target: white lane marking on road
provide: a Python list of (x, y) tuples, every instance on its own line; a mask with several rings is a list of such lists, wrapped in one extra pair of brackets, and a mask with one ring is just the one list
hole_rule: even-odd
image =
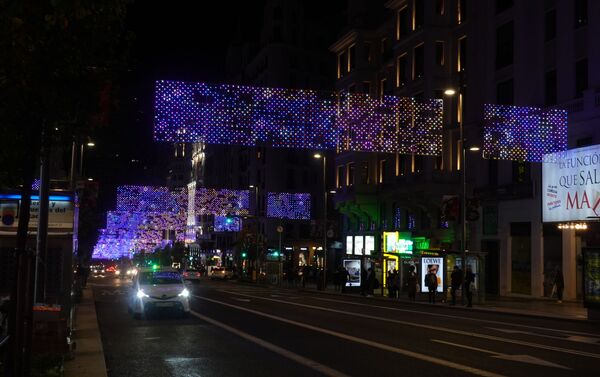
[(146, 337), (142, 339), (149, 341), (155, 340), (159, 340), (161, 338), (159, 337)]
[(246, 299), (242, 298), (231, 297), (231, 299), (238, 301), (245, 302), (251, 302), (251, 300), (250, 299)]
[(230, 326), (194, 311), (190, 311), (192, 315), (213, 325), (221, 328), (236, 335), (260, 346), (311, 369), (315, 370), (327, 376), (336, 377), (349, 377), (349, 376), (341, 372), (295, 353), (247, 333), (234, 328)]
[(375, 305), (359, 303), (343, 300), (330, 299), (318, 297), (310, 297), (317, 300), (342, 303), (359, 306), (371, 307), (395, 311), (419, 314), (424, 314), (432, 316), (465, 320), (466, 321), (471, 321), (484, 323), (508, 325), (518, 327), (540, 330), (587, 336), (595, 336), (600, 337), (600, 334), (594, 334), (587, 332), (582, 332), (567, 330), (555, 329), (543, 327), (511, 323), (499, 321), (465, 317), (452, 315), (428, 312), (415, 310), (394, 308), (386, 306)]
[[(600, 359), (600, 354), (581, 351), (551, 346), (523, 341), (476, 333), (423, 324), (412, 322), (398, 320), (370, 315), (366, 314), (356, 313), (312, 305), (297, 303), (257, 296), (253, 296), (235, 292), (227, 291), (227, 293), (236, 295), (275, 302), (312, 309), (326, 311), (345, 315), (382, 321), (399, 324), (411, 327), (416, 327), (456, 334), (473, 337), (520, 345), (559, 352)], [(199, 298), (199, 296), (194, 296)]]
[(375, 342), (365, 339), (304, 323), (284, 318), (247, 308), (200, 296), (193, 296), (199, 299), (211, 302), (236, 309), (264, 317), (325, 334), (346, 340), (391, 352), (420, 360), (469, 373), (480, 376), (489, 377), (498, 377), (503, 376), (492, 372), (467, 366), (442, 359), (387, 345)]
[(563, 369), (571, 370), (571, 368), (566, 367), (559, 364), (554, 363), (529, 355), (519, 355), (505, 354), (481, 348), (473, 347), (466, 345), (435, 339), (431, 339), (432, 342), (434, 342), (471, 350), (489, 354), (493, 356), (492, 357), (504, 360), (520, 362)]
[(564, 340), (583, 343), (600, 345), (600, 339), (595, 337), (573, 336), (567, 336), (569, 337), (561, 336), (553, 336), (544, 334), (540, 334), (521, 330), (507, 329), (498, 328), (490, 327), (486, 327), (489, 329), (505, 333), (514, 334), (519, 334), (528, 335), (546, 338), (553, 339)]

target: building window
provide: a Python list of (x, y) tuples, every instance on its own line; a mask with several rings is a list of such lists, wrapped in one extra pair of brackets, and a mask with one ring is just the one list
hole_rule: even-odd
[(579, 98), (583, 96), (583, 92), (588, 89), (588, 63), (587, 59), (583, 59), (576, 62), (575, 67), (575, 89), (576, 93), (575, 94), (576, 98)]
[(282, 41), (281, 30), (282, 29), (278, 26), (275, 26), (273, 29), (273, 42), (277, 43)]
[(355, 166), (354, 168), (354, 163), (348, 163), (346, 167), (346, 185), (348, 186), (352, 186), (354, 183), (354, 172)]
[(396, 31), (396, 39), (399, 40), (404, 37), (408, 35), (411, 29), (409, 14), (409, 10), (407, 6), (400, 9), (397, 14)]
[(436, 41), (436, 47), (435, 51), (436, 55), (436, 63), (441, 66), (445, 65), (444, 64), (444, 42), (442, 41)]
[(273, 8), (273, 16), (274, 20), (281, 20), (283, 16), (282, 13), (282, 8), (277, 6)]
[(397, 62), (397, 73), (396, 86), (399, 87), (405, 85), (408, 80), (407, 73), (407, 55), (406, 53), (398, 57)]
[(550, 41), (555, 39), (556, 37), (556, 26), (557, 28), (556, 20), (556, 9), (548, 10), (545, 14), (545, 41)]
[(352, 71), (355, 67), (355, 45), (351, 45), (348, 49), (348, 72)]
[(466, 19), (466, 15), (467, 7), (466, 0), (458, 0), (457, 3), (457, 23), (459, 24), (463, 23)]
[(384, 78), (380, 80), (379, 91), (379, 97), (382, 98), (383, 98), (384, 94), (385, 96), (387, 92), (386, 84), (387, 86), (387, 80)]
[(413, 55), (413, 80), (424, 77), (424, 43), (414, 48)]
[(339, 78), (343, 77), (348, 70), (347, 67), (347, 59), (346, 52), (344, 51), (338, 54), (337, 69), (337, 74), (338, 78)]
[(552, 70), (545, 73), (545, 106), (553, 106), (557, 104), (557, 74), (556, 70)]
[(413, 30), (417, 30), (423, 27), (424, 23), (424, 0), (413, 0)]
[(371, 88), (371, 82), (369, 81), (363, 81), (362, 86), (363, 84), (363, 93), (368, 94), (370, 94)]
[(458, 43), (457, 65), (457, 70), (458, 72), (465, 71), (466, 69), (467, 61), (466, 63), (467, 49), (467, 40), (466, 36), (459, 38)]
[(575, 28), (578, 28), (587, 25), (588, 21), (588, 16), (587, 12), (588, 4), (587, 0), (575, 0)]
[(440, 15), (444, 15), (445, 7), (445, 0), (436, 0), (436, 14)]
[(367, 161), (363, 161), (361, 165), (361, 182), (364, 184), (370, 184), (369, 167), (369, 162)]
[(336, 183), (336, 187), (339, 188), (343, 187), (344, 177), (344, 166), (338, 166), (337, 168)]
[(497, 83), (496, 98), (496, 103), (502, 105), (514, 105), (514, 88), (513, 79), (510, 79), (505, 81)]
[(514, 3), (514, 0), (496, 0), (496, 13), (498, 14), (503, 12), (513, 7)]
[(496, 33), (496, 70), (507, 66), (513, 64), (514, 46), (514, 25), (513, 21), (510, 21), (501, 26), (497, 28)]
[(365, 58), (367, 63), (370, 64), (372, 61), (372, 46), (371, 42), (365, 42), (364, 44), (365, 54)]
[(380, 160), (379, 163), (379, 174), (378, 181), (379, 183), (383, 183), (385, 182), (386, 174), (386, 160)]

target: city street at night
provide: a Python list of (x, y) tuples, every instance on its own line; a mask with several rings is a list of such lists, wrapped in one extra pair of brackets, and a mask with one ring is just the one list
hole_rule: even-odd
[(596, 326), (582, 321), (564, 321), (448, 308), (446, 303), (433, 306), (334, 294), (320, 294), (292, 289), (265, 288), (230, 281), (216, 282), (205, 280), (192, 286), (192, 310), (190, 318), (182, 318), (167, 312), (144, 319), (134, 319), (127, 312), (126, 298), (130, 291), (130, 282), (109, 278), (98, 278), (90, 281), (94, 294), (109, 376), (280, 376), (332, 376), (399, 375), (456, 376), (595, 376), (600, 357), (600, 332)]

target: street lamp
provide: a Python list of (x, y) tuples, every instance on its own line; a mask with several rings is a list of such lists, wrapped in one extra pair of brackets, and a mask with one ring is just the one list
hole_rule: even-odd
[(323, 159), (323, 191), (324, 195), (323, 220), (323, 260), (322, 289), (325, 290), (326, 282), (327, 256), (327, 196), (326, 171), (326, 158), (325, 154), (315, 153), (313, 157), (316, 159)]
[(79, 178), (83, 177), (83, 167), (84, 147), (84, 143), (87, 147), (91, 148), (95, 147), (95, 142), (89, 138), (86, 138), (89, 140), (85, 143), (83, 142), (79, 143), (75, 140), (73, 140), (72, 147), (71, 161), (70, 168), (70, 186), (72, 190), (75, 188), (75, 175), (76, 153), (78, 145), (80, 150), (79, 173)]

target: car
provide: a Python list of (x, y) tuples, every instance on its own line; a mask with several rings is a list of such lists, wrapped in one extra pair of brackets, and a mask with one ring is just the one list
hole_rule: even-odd
[(98, 265), (94, 265), (90, 266), (90, 270), (92, 274), (96, 275), (103, 274), (105, 273), (105, 269), (104, 265), (100, 264), (96, 264)]
[(201, 273), (199, 270), (193, 269), (186, 269), (182, 272), (182, 276), (184, 280), (197, 282), (199, 281), (201, 277)]
[(233, 278), (234, 273), (232, 268), (216, 267), (212, 267), (209, 275), (211, 280), (219, 279), (224, 280), (230, 279)]
[(150, 311), (154, 311), (162, 309), (169, 309), (178, 311), (184, 316), (189, 314), (190, 310), (189, 298), (190, 294), (184, 283), (182, 276), (176, 269), (166, 267), (162, 268), (148, 268), (140, 269), (133, 279), (131, 296), (129, 302), (129, 310), (134, 316), (134, 318), (140, 318)]

